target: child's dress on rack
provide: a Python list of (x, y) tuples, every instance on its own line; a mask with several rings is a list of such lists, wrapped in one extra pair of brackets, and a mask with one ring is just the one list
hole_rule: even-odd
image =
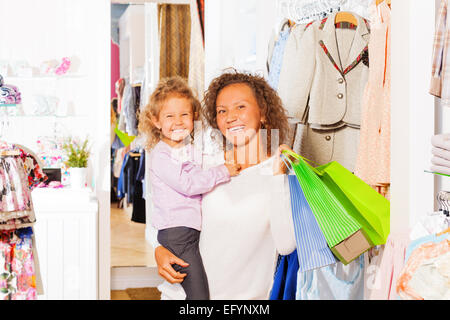
[(37, 294), (43, 293), (35, 240), (33, 226), (36, 220), (31, 197), (31, 190), (37, 185), (47, 179), (36, 159), (30, 154), (15, 146), (0, 142), (0, 299), (9, 300), (32, 300), (37, 299)]

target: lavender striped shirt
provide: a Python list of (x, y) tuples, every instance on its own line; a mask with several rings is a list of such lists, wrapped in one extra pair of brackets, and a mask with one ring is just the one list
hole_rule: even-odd
[(180, 149), (173, 148), (161, 140), (150, 153), (150, 170), (151, 196), (153, 204), (151, 221), (154, 227), (159, 230), (173, 227), (184, 226), (192, 228), (201, 231), (201, 208), (202, 194), (206, 193), (214, 189), (216, 185), (230, 181), (230, 175), (226, 167), (223, 165), (204, 170), (192, 160), (194, 150), (192, 145), (188, 145)]

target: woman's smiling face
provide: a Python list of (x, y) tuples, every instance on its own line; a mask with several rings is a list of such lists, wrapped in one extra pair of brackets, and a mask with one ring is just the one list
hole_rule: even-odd
[(251, 88), (247, 85), (243, 83), (236, 83), (227, 86), (222, 89), (217, 96), (216, 102), (217, 124), (218, 128), (228, 141), (232, 143), (236, 146), (244, 145), (254, 138), (259, 131), (263, 119), (260, 108), (258, 104), (255, 96)]

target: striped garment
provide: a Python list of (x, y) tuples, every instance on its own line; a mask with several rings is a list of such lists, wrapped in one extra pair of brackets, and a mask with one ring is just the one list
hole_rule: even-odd
[(308, 203), (305, 198), (302, 190), (296, 176), (294, 175), (289, 175), (288, 177), (289, 181), (290, 193), (295, 235), (297, 246), (297, 251), (299, 263), (299, 271), (303, 272), (336, 263), (337, 261), (328, 246), (324, 236), (320, 229)]
[(441, 98), (442, 105), (450, 107), (450, 65), (449, 56), (450, 52), (448, 51), (450, 44), (450, 20), (447, 16), (448, 0), (441, 0), (441, 2), (435, 29), (433, 48), (432, 69), (432, 75), (430, 87), (430, 94)]

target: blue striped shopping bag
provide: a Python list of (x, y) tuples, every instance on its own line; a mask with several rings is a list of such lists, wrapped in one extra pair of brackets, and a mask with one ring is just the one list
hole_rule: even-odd
[(326, 240), (304, 195), (296, 175), (289, 175), (288, 177), (290, 190), (291, 206), (292, 211), (299, 264), (299, 271), (303, 272), (336, 263), (337, 261), (328, 246)]

